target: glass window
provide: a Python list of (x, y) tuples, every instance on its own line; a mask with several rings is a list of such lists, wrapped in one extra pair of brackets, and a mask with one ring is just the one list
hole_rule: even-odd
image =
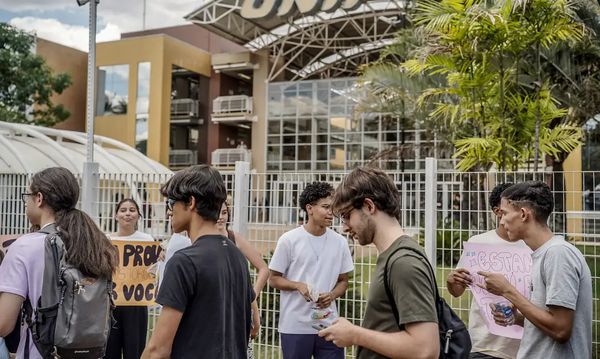
[(296, 148), (295, 144), (290, 146), (283, 146), (282, 149), (282, 160), (285, 161), (295, 161), (296, 159)]
[(278, 120), (271, 120), (269, 121), (268, 122), (268, 134), (271, 135), (276, 135), (280, 134), (281, 124), (282, 123)]
[(311, 162), (301, 161), (297, 163), (297, 169), (300, 170), (311, 170)]
[(315, 119), (317, 131), (319, 133), (327, 133), (328, 131), (329, 119), (325, 117), (320, 117)]
[(136, 123), (135, 146), (137, 150), (145, 155), (147, 154), (148, 127), (148, 118), (147, 114), (136, 115)]
[(318, 145), (317, 148), (317, 160), (327, 160), (329, 159), (328, 146), (326, 145)]
[(283, 125), (282, 123), (283, 129), (282, 133), (285, 134), (295, 134), (297, 133), (296, 126), (296, 119), (294, 118), (290, 119), (287, 119), (283, 120)]
[(282, 102), (282, 97), (281, 86), (275, 85), (269, 85), (269, 99), (268, 104), (269, 116), (278, 116), (283, 113)]
[(146, 155), (147, 153), (148, 129), (149, 96), (150, 94), (150, 63), (148, 62), (138, 63), (137, 91), (136, 108), (136, 129), (135, 140), (136, 144), (135, 146), (137, 150)]
[(298, 143), (312, 143), (312, 136), (310, 135), (298, 135)]
[(101, 66), (98, 68), (97, 85), (97, 115), (101, 116), (126, 114), (128, 105), (128, 91), (129, 69), (129, 65), (113, 65), (111, 66)]
[(283, 136), (282, 139), (282, 143), (290, 145), (295, 144), (297, 143), (297, 139), (296, 135), (292, 135), (290, 136)]
[(143, 62), (138, 64), (137, 92), (136, 113), (139, 114), (147, 114), (149, 109), (150, 82), (150, 74), (151, 66), (149, 62)]
[(311, 146), (309, 145), (299, 145), (298, 148), (298, 160), (303, 161), (310, 161), (311, 159)]
[(268, 137), (268, 143), (269, 145), (274, 144), (281, 144), (281, 136), (277, 135), (274, 136), (270, 135)]
[(303, 119), (298, 119), (298, 132), (301, 133), (309, 133), (311, 132), (312, 124), (312, 118), (301, 118)]
[(271, 163), (271, 162), (275, 162), (279, 163), (280, 159), (280, 147), (278, 146), (268, 146), (267, 149), (267, 161)]

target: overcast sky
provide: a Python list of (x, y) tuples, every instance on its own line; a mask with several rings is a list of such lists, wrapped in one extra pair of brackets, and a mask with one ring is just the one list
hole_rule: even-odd
[[(76, 0), (0, 0), (0, 21), (5, 22), (27, 31), (35, 32), (39, 37), (88, 52), (88, 16), (89, 6), (78, 7)], [(120, 39), (120, 33), (142, 30), (143, 22), (143, 0), (100, 0), (98, 7), (97, 42)], [(200, 6), (203, 0), (146, 0), (146, 29), (165, 27), (186, 23), (183, 17)]]

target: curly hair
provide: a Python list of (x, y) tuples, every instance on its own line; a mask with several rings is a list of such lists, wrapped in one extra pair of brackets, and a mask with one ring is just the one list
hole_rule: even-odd
[(300, 209), (306, 211), (306, 206), (310, 204), (314, 204), (323, 198), (327, 198), (333, 194), (334, 190), (332, 185), (326, 182), (314, 182), (307, 185), (304, 189), (300, 196), (299, 201)]
[(492, 191), (489, 197), (489, 203), (491, 210), (500, 206), (501, 199), (501, 195), (505, 190), (513, 185), (513, 183), (503, 183), (495, 186)]
[(516, 206), (529, 208), (533, 210), (535, 219), (539, 223), (545, 223), (552, 212), (554, 207), (554, 201), (552, 192), (549, 186), (545, 183), (538, 181), (531, 181), (529, 182), (519, 183), (512, 186), (502, 192), (501, 197), (506, 199), (512, 204)]

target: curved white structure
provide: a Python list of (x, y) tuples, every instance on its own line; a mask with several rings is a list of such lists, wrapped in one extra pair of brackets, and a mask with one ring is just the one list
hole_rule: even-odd
[[(86, 146), (87, 140), (84, 133), (20, 124), (0, 122), (0, 173), (33, 173), (49, 167), (59, 166), (67, 168), (75, 173), (81, 173), (86, 159)], [(145, 156), (135, 149), (121, 142), (101, 136), (95, 136), (95, 159), (99, 164), (100, 174), (172, 174), (170, 170), (158, 162)]]

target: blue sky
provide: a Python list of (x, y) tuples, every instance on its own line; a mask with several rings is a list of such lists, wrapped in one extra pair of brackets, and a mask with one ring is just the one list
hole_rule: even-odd
[[(24, 30), (35, 33), (39, 37), (79, 49), (87, 52), (88, 16), (89, 6), (79, 7), (75, 0), (0, 0), (0, 21), (5, 22)], [(120, 39), (121, 33), (142, 30), (143, 21), (142, 17), (144, 0), (101, 0), (98, 6), (97, 42)], [(186, 23), (183, 17), (200, 6), (203, 0), (146, 0), (146, 29), (171, 26)]]

